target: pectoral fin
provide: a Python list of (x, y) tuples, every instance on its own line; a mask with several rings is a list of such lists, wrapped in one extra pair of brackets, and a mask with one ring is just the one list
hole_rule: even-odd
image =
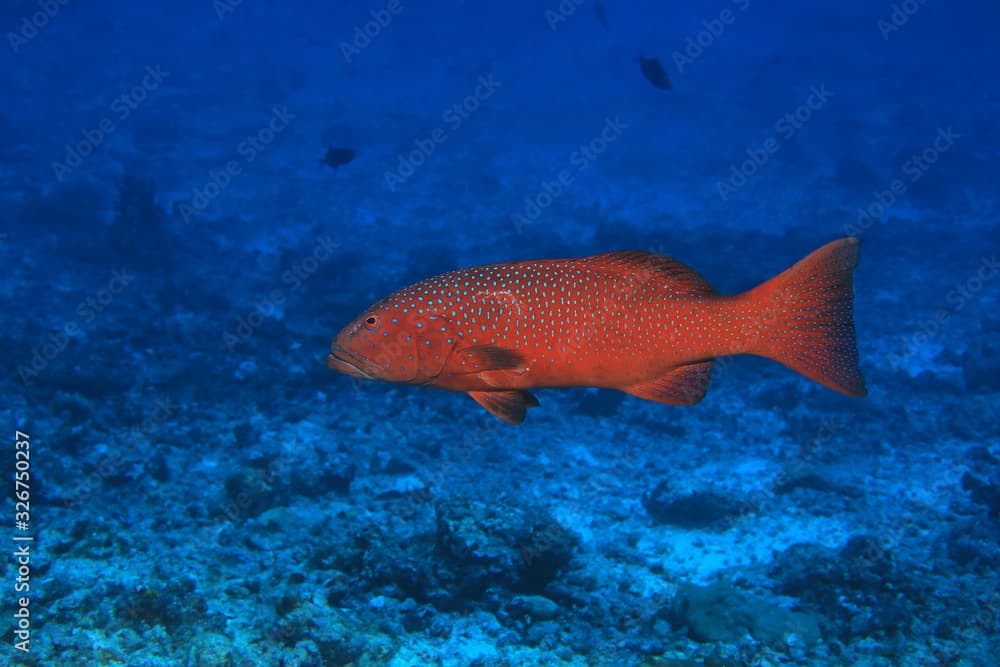
[(690, 364), (673, 369), (664, 375), (655, 379), (626, 387), (621, 389), (627, 393), (644, 399), (672, 405), (682, 406), (695, 404), (703, 398), (706, 392), (710, 381), (713, 361)]
[(520, 369), (526, 367), (526, 359), (524, 354), (515, 349), (488, 344), (469, 346), (455, 352), (460, 360), (465, 362), (464, 367), (466, 372), (477, 372)]
[(532, 394), (526, 391), (514, 390), (504, 390), (500, 391), (473, 391), (467, 392), (476, 402), (496, 417), (513, 424), (519, 424), (524, 420), (527, 409), (538, 406), (539, 402)]

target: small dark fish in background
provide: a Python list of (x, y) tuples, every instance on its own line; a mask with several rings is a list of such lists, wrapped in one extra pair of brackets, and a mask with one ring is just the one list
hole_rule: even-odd
[(608, 27), (608, 21), (606, 11), (604, 7), (601, 3), (597, 3), (594, 7), (597, 18), (601, 25), (606, 28)]
[(668, 74), (660, 62), (658, 58), (646, 58), (642, 52), (634, 61), (640, 64), (642, 74), (656, 87), (665, 90), (670, 90), (672, 85)]
[(334, 169), (349, 163), (354, 159), (356, 154), (353, 150), (345, 148), (328, 148), (325, 157), (319, 161)]

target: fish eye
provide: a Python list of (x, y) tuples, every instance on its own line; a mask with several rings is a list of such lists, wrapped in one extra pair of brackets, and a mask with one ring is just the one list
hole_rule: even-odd
[(375, 314), (369, 314), (364, 320), (364, 325), (367, 330), (372, 331), (376, 330), (379, 325), (379, 317)]

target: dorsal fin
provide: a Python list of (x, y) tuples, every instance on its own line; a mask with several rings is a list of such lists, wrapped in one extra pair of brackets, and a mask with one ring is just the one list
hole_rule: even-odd
[(718, 293), (703, 277), (688, 266), (667, 256), (641, 251), (615, 251), (585, 258), (596, 266), (607, 268), (629, 274), (641, 284), (654, 279), (661, 279), (678, 291), (678, 296), (706, 296)]

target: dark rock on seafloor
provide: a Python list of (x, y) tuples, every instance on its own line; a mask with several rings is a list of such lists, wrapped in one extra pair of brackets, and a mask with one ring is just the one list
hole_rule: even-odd
[(568, 565), (577, 542), (576, 537), (546, 514), (501, 503), (491, 504), (458, 498), (448, 498), (435, 503), (436, 525), (436, 555), (448, 569), (440, 574), (450, 580), (448, 584), (470, 597), (481, 596), (490, 586), (501, 586), (517, 592), (540, 593)]
[(980, 478), (967, 471), (963, 476), (961, 482), (963, 490), (969, 493), (972, 503), (985, 507), (991, 517), (1000, 516), (1000, 474), (994, 473), (988, 478)]
[(1000, 459), (994, 456), (986, 446), (976, 446), (971, 448), (965, 453), (969, 460), (975, 465), (983, 465), (996, 467), (1000, 465)]
[[(340, 573), (339, 578), (331, 578), (330, 599), (341, 605), (351, 597), (378, 595), (403, 600), (408, 598), (441, 611), (453, 611), (483, 608), (498, 611), (506, 607), (539, 620), (546, 620), (558, 613), (560, 602), (549, 595), (548, 588), (569, 564), (578, 539), (541, 510), (513, 506), (502, 502), (488, 504), (457, 497), (434, 500), (434, 517), (403, 539), (380, 523), (374, 522), (356, 531), (329, 553), (316, 555)], [(424, 628), (429, 621), (426, 611), (407, 615), (407, 624)], [(427, 508), (421, 495), (420, 506)]]
[(949, 558), (963, 568), (973, 572), (990, 573), (1000, 569), (1000, 545), (995, 524), (981, 522), (976, 517), (964, 521), (954, 527), (947, 538), (947, 554)]
[(923, 603), (926, 596), (925, 577), (915, 563), (901, 561), (895, 550), (878, 538), (868, 535), (853, 536), (840, 551), (809, 543), (795, 544), (776, 556), (769, 573), (777, 581), (776, 592), (798, 598), (835, 621), (837, 625), (836, 633), (843, 638), (866, 635), (893, 636), (909, 627), (916, 606)]
[(773, 488), (775, 493), (784, 495), (799, 490), (807, 490), (825, 493), (849, 493), (849, 489), (836, 484), (824, 477), (816, 471), (810, 470), (795, 470), (783, 475), (776, 483)]
[(713, 491), (676, 492), (672, 490), (668, 482), (663, 480), (652, 491), (643, 495), (642, 502), (646, 510), (657, 523), (674, 525), (686, 528), (712, 528), (725, 527), (730, 521), (747, 512), (750, 508), (747, 503), (724, 496)]

